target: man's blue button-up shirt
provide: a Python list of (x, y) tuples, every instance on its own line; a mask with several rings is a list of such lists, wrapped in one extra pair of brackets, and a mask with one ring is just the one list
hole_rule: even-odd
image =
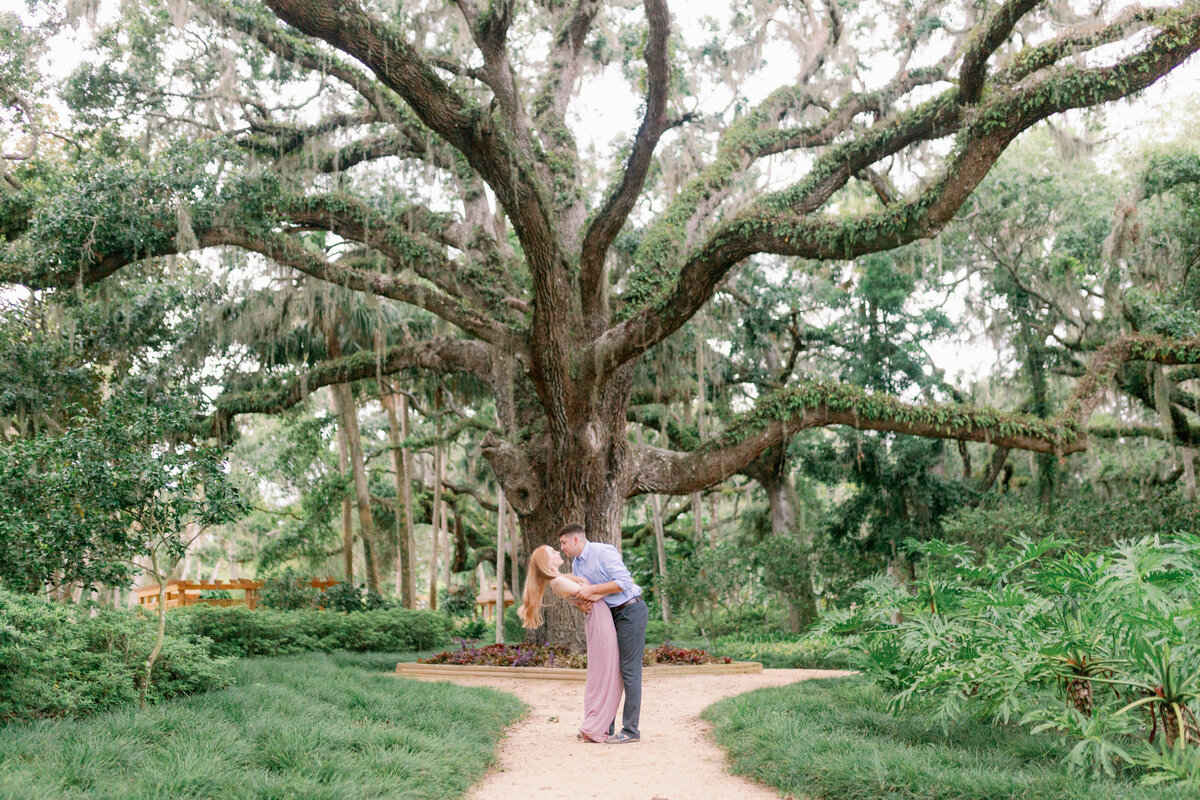
[(589, 540), (578, 556), (573, 559), (572, 566), (573, 573), (584, 578), (594, 585), (615, 581), (620, 588), (620, 592), (608, 595), (602, 599), (612, 608), (641, 595), (641, 588), (635, 584), (616, 547), (603, 543)]

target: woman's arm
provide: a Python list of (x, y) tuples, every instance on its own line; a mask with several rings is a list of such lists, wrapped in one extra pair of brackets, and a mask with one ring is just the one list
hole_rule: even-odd
[(564, 574), (555, 577), (550, 584), (553, 591), (561, 597), (567, 598), (571, 598), (577, 595), (582, 581), (578, 576), (568, 574)]

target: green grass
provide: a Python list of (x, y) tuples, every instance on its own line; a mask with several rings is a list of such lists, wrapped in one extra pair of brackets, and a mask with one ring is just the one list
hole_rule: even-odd
[(398, 654), (309, 654), (234, 662), (235, 686), (137, 711), (114, 712), (80, 720), (59, 720), (0, 726), (0, 799), (25, 800), (220, 798), (302, 798), (314, 800), (354, 800), (374, 798), (425, 800), (459, 797), (489, 768), (502, 728), (520, 716), (523, 708), (517, 699), (501, 692), (405, 680), (379, 673), (376, 667), (390, 657), (393, 670)]
[(1145, 787), (1117, 781), (1095, 780), (1072, 773), (1061, 761), (1067, 747), (1057, 737), (1029, 734), (1010, 728), (971, 723), (954, 727), (948, 736), (919, 713), (888, 714), (883, 693), (863, 678), (809, 681), (780, 688), (764, 689), (727, 699), (707, 708), (701, 715), (713, 725), (716, 741), (728, 750), (733, 769), (798, 798), (825, 798), (829, 800), (1168, 800), (1194, 800), (1194, 789)]
[[(367, 652), (362, 653), (341, 651), (329, 654), (330, 661), (340, 667), (352, 667), (365, 670), (369, 672), (394, 672), (397, 664), (401, 662), (414, 662), (421, 658), (425, 658), (443, 652), (445, 647), (430, 650), (415, 652), (391, 653)], [(456, 644), (448, 649), (458, 649)]]
[(723, 637), (716, 642), (713, 650), (715, 654), (732, 657), (736, 660), (761, 662), (768, 669), (784, 668), (831, 669), (850, 669), (849, 654), (845, 649), (838, 649), (836, 641), (829, 637), (808, 636), (797, 639), (768, 641), (738, 640), (734, 637)]

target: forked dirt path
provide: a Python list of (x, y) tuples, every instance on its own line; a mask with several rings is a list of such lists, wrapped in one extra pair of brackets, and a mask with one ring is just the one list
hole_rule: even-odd
[(575, 737), (583, 706), (583, 682), (504, 678), (454, 678), (455, 683), (468, 686), (489, 686), (514, 694), (529, 706), (528, 716), (508, 729), (498, 754), (499, 764), (472, 789), (468, 800), (540, 800), (695, 800), (699, 798), (730, 798), (734, 800), (779, 800), (779, 795), (770, 787), (728, 773), (724, 752), (710, 739), (710, 726), (698, 717), (703, 708), (723, 698), (764, 687), (785, 685), (802, 680), (846, 675), (837, 671), (795, 669), (746, 674), (657, 677), (644, 683), (640, 742), (622, 745), (603, 745), (580, 742)]

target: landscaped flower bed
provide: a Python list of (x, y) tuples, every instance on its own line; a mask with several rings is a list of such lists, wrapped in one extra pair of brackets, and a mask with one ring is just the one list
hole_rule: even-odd
[[(565, 647), (529, 644), (495, 644), (479, 647), (470, 644), (464, 640), (458, 650), (443, 652), (418, 661), (423, 664), (571, 668), (581, 669), (587, 666), (586, 654), (569, 652)], [(693, 664), (732, 663), (729, 657), (716, 657), (704, 650), (681, 648), (667, 642), (655, 648), (646, 650), (643, 661), (645, 666), (669, 664)]]

